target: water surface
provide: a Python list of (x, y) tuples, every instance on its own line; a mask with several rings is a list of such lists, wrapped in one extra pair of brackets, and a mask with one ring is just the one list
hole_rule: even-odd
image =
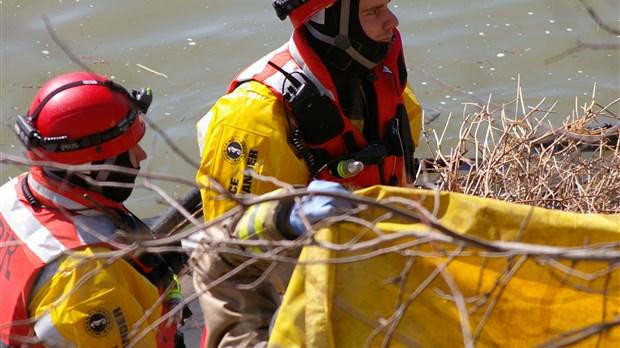
[[(79, 69), (54, 41), (46, 29), (42, 16), (47, 16), (55, 33), (70, 50), (92, 70), (112, 77), (128, 88), (152, 87), (156, 95), (148, 118), (194, 161), (199, 161), (195, 137), (195, 123), (224, 92), (231, 78), (242, 68), (265, 53), (280, 46), (290, 35), (290, 24), (276, 19), (270, 0), (202, 0), (165, 1), (73, 0), (38, 1), (2, 0), (1, 4), (0, 49), (1, 111), (0, 146), (2, 152), (17, 155), (23, 153), (12, 131), (16, 115), (26, 113), (37, 88), (53, 76)], [(513, 101), (520, 83), (526, 104), (534, 105), (546, 97), (545, 107), (559, 102), (551, 121), (560, 123), (576, 106), (588, 102), (596, 84), (596, 99), (605, 104), (619, 97), (619, 49), (582, 50), (556, 60), (562, 53), (582, 42), (598, 45), (619, 45), (620, 39), (601, 29), (585, 10), (580, 0), (509, 0), (433, 1), (393, 0), (390, 5), (399, 17), (410, 74), (409, 80), (426, 110), (440, 115), (429, 127), (441, 128), (450, 114), (461, 115), (465, 103), (484, 104), (489, 98), (498, 105)], [(142, 143), (152, 157), (146, 168), (152, 172), (177, 175), (192, 181), (196, 169), (181, 157), (151, 128)], [(620, 15), (617, 0), (588, 0), (607, 25), (618, 28)], [(155, 194), (139, 190), (128, 203), (140, 215), (152, 215), (161, 210), (163, 206), (151, 204)], [(2, 183), (24, 169), (3, 165), (0, 171)], [(188, 187), (175, 182), (163, 185), (170, 194), (182, 195)], [(448, 130), (448, 142), (453, 141), (460, 125), (456, 121)], [(620, 105), (612, 109), (619, 115)]]

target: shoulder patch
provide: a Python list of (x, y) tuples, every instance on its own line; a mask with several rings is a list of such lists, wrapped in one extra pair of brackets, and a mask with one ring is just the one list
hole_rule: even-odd
[(91, 336), (96, 337), (102, 337), (107, 335), (111, 331), (113, 324), (112, 317), (110, 313), (106, 310), (102, 308), (96, 308), (89, 311), (84, 319), (83, 324), (84, 328)]
[(224, 145), (223, 152), (224, 159), (228, 162), (232, 164), (237, 164), (243, 161), (247, 151), (247, 147), (245, 143), (242, 138), (236, 137), (231, 137), (226, 141)]

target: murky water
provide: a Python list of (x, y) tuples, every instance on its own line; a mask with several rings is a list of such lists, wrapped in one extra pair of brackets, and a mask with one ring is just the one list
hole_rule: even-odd
[[(15, 115), (26, 112), (37, 89), (52, 76), (79, 69), (50, 36), (42, 16), (46, 16), (56, 35), (68, 49), (93, 71), (113, 77), (129, 88), (151, 86), (156, 95), (149, 117), (188, 156), (198, 161), (194, 134), (196, 122), (218, 98), (237, 71), (261, 55), (277, 47), (290, 36), (290, 24), (277, 20), (268, 0), (249, 0), (117, 1), (72, 0), (38, 1), (2, 0), (0, 4), (1, 20), (1, 62), (0, 77), (2, 85), (0, 144), (2, 153), (22, 154), (11, 129)], [(425, 108), (442, 114), (431, 126), (441, 127), (450, 113), (461, 115), (464, 103), (485, 103), (489, 96), (498, 104), (514, 100), (519, 79), (526, 101), (532, 105), (547, 97), (549, 106), (558, 100), (557, 121), (561, 122), (575, 106), (575, 97), (588, 102), (595, 84), (598, 100), (606, 104), (619, 96), (619, 49), (585, 49), (555, 60), (579, 42), (597, 45), (618, 45), (620, 39), (601, 29), (585, 10), (579, 0), (508, 0), (455, 2), (451, 0), (419, 1), (393, 0), (392, 6), (399, 19), (410, 71), (410, 82)], [(156, 131), (150, 130), (143, 143), (152, 156), (147, 168), (153, 172), (180, 175), (191, 180), (195, 169), (173, 151)], [(620, 17), (617, 0), (589, 0), (591, 5), (606, 24), (617, 29)], [(161, 206), (150, 204), (154, 195), (142, 192), (130, 201), (138, 213), (149, 215), (161, 210)], [(22, 170), (3, 164), (0, 175), (3, 181)], [(184, 184), (164, 184), (169, 193), (180, 195), (188, 189)]]
[[(12, 131), (15, 115), (26, 113), (37, 88), (53, 76), (79, 69), (50, 36), (42, 16), (47, 16), (53, 30), (65, 46), (93, 71), (113, 77), (128, 88), (151, 86), (156, 96), (148, 117), (180, 149), (194, 161), (198, 161), (194, 125), (224, 91), (233, 76), (250, 62), (282, 44), (290, 35), (290, 24), (277, 20), (268, 0), (182, 0), (178, 1), (116, 0), (1, 0), (0, 51), (1, 108), (0, 151), (17, 156), (23, 152)], [(618, 98), (620, 86), (620, 39), (597, 25), (584, 9), (580, 0), (436, 0), (432, 1), (394, 0), (391, 5), (399, 17), (410, 73), (410, 81), (424, 108), (441, 114), (431, 126), (441, 128), (450, 113), (461, 115), (464, 103), (485, 103), (491, 95), (494, 102), (500, 104), (514, 100), (519, 80), (527, 103), (534, 105), (546, 97), (546, 107), (558, 102), (554, 122), (561, 122), (573, 109), (577, 99), (581, 105), (588, 101), (596, 84), (596, 99), (604, 104)], [(193, 180), (195, 168), (175, 152), (156, 131), (150, 129), (142, 143), (151, 155), (147, 170)], [(587, 0), (606, 25), (619, 29), (620, 10), (618, 0)], [(138, 215), (149, 216), (161, 211), (165, 206), (153, 203), (154, 193), (138, 189), (128, 204)], [(155, 182), (174, 195), (181, 195), (188, 190), (187, 184)], [(0, 164), (0, 181), (4, 182), (25, 169)], [(590, 44), (589, 48), (563, 55), (580, 42)], [(620, 115), (620, 105), (612, 109)], [(457, 128), (447, 131), (456, 135)]]

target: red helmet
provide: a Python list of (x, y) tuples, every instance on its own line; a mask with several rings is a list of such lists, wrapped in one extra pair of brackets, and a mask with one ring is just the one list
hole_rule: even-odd
[(296, 29), (306, 22), (313, 16), (321, 10), (333, 4), (339, 0), (273, 0), (273, 5), (279, 18), (282, 20), (289, 16), (294, 28)]
[(51, 161), (67, 164), (79, 164), (103, 160), (126, 152), (138, 143), (145, 133), (145, 124), (141, 115), (146, 113), (152, 100), (150, 88), (131, 92), (103, 76), (86, 72), (77, 72), (59, 76), (46, 83), (36, 95), (27, 116), (19, 116), (15, 128), (19, 138), (25, 144), (31, 159)]

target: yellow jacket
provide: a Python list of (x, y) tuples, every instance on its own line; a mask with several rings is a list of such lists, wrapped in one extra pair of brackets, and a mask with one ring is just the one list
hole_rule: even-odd
[[(161, 316), (161, 305), (154, 306), (159, 298), (158, 289), (131, 265), (123, 259), (113, 261), (109, 258), (95, 257), (110, 250), (90, 247), (65, 257), (50, 265), (42, 272), (56, 271), (51, 277), (37, 286), (28, 308), (32, 318), (38, 318), (34, 328), (40, 338), (50, 339), (54, 330), (60, 333), (52, 347), (73, 347), (73, 343), (78, 347), (124, 347), (133, 335), (145, 333), (144, 337), (134, 347), (156, 347), (156, 328), (146, 329)], [(136, 323), (141, 323), (134, 334), (132, 331)], [(143, 321), (144, 313), (150, 313)], [(48, 333), (38, 332), (47, 329)]]
[[(113, 212), (118, 212), (118, 219), (128, 218), (124, 230), (133, 233), (144, 233), (138, 221), (130, 221), (130, 214), (120, 203), (109, 200), (93, 191), (71, 186), (46, 175), (40, 167), (33, 167), (30, 171), (0, 186), (0, 212), (1, 240), (10, 244), (4, 250), (1, 265), (0, 295), (2, 336), (0, 346), (21, 346), (21, 342), (31, 342), (30, 347), (41, 347), (40, 342), (49, 347), (121, 347), (130, 342), (138, 347), (171, 346), (158, 343), (158, 339), (167, 336), (172, 344), (175, 326), (169, 332), (164, 325), (150, 327), (169, 307), (170, 301), (159, 301), (161, 292), (168, 281), (168, 274), (159, 273), (164, 267), (159, 260), (150, 260), (151, 254), (140, 260), (126, 261), (122, 250), (114, 250), (115, 235), (120, 225), (114, 223), (110, 216), (95, 208), (85, 195)], [(154, 285), (148, 278), (162, 275), (160, 284)]]
[[(259, 180), (243, 173), (247, 169), (251, 169), (259, 175), (273, 177), (289, 184), (306, 185), (309, 179), (309, 171), (303, 159), (299, 157), (288, 141), (289, 131), (283, 105), (269, 88), (258, 82), (252, 81), (240, 86), (232, 92), (220, 98), (212, 108), (197, 124), (197, 138), (201, 155), (201, 165), (197, 174), (197, 182), (201, 188), (205, 221), (209, 221), (235, 206), (235, 202), (225, 197), (224, 193), (237, 194), (241, 193), (262, 194), (272, 191), (278, 187), (271, 182)], [(422, 112), (414, 94), (408, 86), (403, 95), (411, 126), (412, 137), (417, 147), (422, 121)]]

